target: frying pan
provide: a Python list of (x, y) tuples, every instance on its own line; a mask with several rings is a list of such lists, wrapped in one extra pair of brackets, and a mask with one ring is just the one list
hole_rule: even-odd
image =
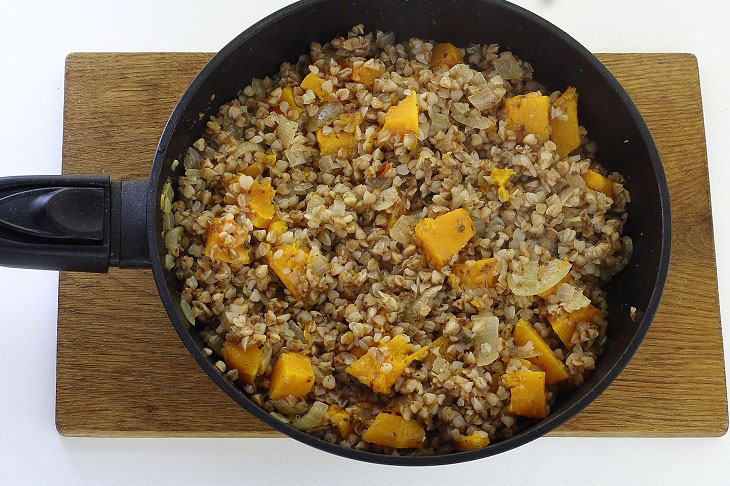
[[(668, 270), (670, 249), (670, 202), (664, 172), (654, 142), (640, 114), (622, 87), (594, 56), (563, 31), (543, 19), (508, 2), (493, 0), (304, 0), (280, 10), (253, 25), (224, 47), (202, 70), (183, 94), (161, 135), (148, 181), (112, 181), (102, 176), (44, 176), (0, 178), (0, 265), (69, 271), (106, 272), (109, 267), (151, 267), (159, 294), (172, 324), (193, 357), (215, 383), (246, 410), (270, 426), (299, 441), (334, 454), (370, 462), (399, 465), (437, 465), (472, 460), (506, 451), (546, 434), (579, 412), (609, 386), (634, 354), (647, 331), (659, 303)], [(275, 73), (283, 61), (295, 62), (312, 41), (325, 42), (361, 22), (369, 30), (394, 31), (399, 40), (414, 36), (461, 45), (495, 42), (533, 64), (538, 81), (555, 90), (574, 85), (581, 94), (579, 118), (599, 147), (598, 159), (608, 168), (624, 174), (632, 197), (625, 233), (635, 242), (632, 262), (607, 285), (609, 310), (608, 340), (593, 374), (576, 390), (560, 395), (548, 417), (536, 422), (510, 438), (475, 451), (431, 456), (390, 456), (342, 448), (313, 437), (275, 419), (259, 407), (213, 365), (214, 360), (204, 354), (202, 343), (180, 308), (180, 288), (174, 274), (164, 269), (165, 246), (162, 237), (162, 217), (159, 205), (162, 186), (169, 177), (175, 182), (183, 167), (172, 168), (172, 161), (182, 158), (187, 147), (199, 137), (209, 116), (254, 78)], [(630, 315), (630, 307), (637, 309), (633, 320)]]

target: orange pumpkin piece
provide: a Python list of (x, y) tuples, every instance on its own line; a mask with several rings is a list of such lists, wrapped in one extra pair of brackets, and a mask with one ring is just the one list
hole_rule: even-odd
[(458, 283), (453, 279), (449, 279), (453, 287), (463, 286), (470, 288), (475, 288), (494, 287), (498, 276), (497, 268), (499, 264), (496, 258), (488, 258), (479, 260), (469, 260), (464, 263), (454, 265), (452, 268), (452, 276), (458, 277)]
[(601, 192), (610, 197), (613, 197), (613, 182), (599, 173), (589, 169), (586, 173), (582, 175), (587, 187), (596, 191)]
[(561, 110), (563, 114), (559, 117), (551, 119), (550, 123), (551, 127), (551, 140), (555, 143), (558, 153), (561, 158), (566, 156), (580, 146), (581, 137), (580, 136), (577, 112), (578, 93), (574, 87), (568, 87), (565, 91), (553, 104), (554, 107)]
[(309, 253), (301, 248), (296, 244), (286, 244), (272, 248), (266, 256), (268, 264), (281, 281), (296, 299), (302, 299), (302, 291), (301, 287), (306, 284), (305, 274), (309, 261)]
[(533, 342), (533, 348), (542, 355), (528, 359), (530, 362), (538, 366), (545, 371), (546, 382), (548, 385), (560, 382), (570, 378), (570, 374), (564, 363), (557, 358), (550, 347), (531, 325), (530, 323), (523, 319), (520, 319), (515, 326), (513, 333), (514, 343), (519, 346), (524, 346), (529, 342)]
[(393, 385), (401, 375), (407, 365), (407, 358), (411, 351), (412, 347), (405, 335), (397, 335), (388, 342), (378, 347), (378, 351), (386, 355), (381, 365), (372, 352), (365, 353), (356, 361), (347, 367), (345, 371), (367, 386), (379, 393), (388, 394), (391, 390)]
[(415, 227), (415, 238), (423, 248), (434, 267), (441, 268), (457, 253), (461, 250), (476, 233), (471, 219), (466, 209), (460, 208), (444, 214), (434, 219), (430, 218), (423, 218)]
[(602, 315), (601, 311), (592, 305), (590, 305), (569, 313), (562, 311), (555, 315), (549, 314), (547, 318), (556, 334), (567, 348), (571, 349), (571, 339), (576, 326), (580, 322), (593, 322), (596, 318), (600, 318)]
[(300, 85), (301, 88), (306, 91), (306, 90), (311, 89), (315, 95), (319, 98), (323, 100), (327, 98), (327, 93), (323, 92), (322, 85), (325, 81), (325, 80), (315, 74), (310, 72), (302, 81)]
[(337, 155), (341, 148), (345, 149), (348, 154), (355, 154), (357, 150), (357, 141), (352, 133), (344, 132), (331, 132), (325, 136), (321, 128), (316, 131), (316, 137), (321, 155)]
[(243, 228), (232, 220), (223, 222), (220, 218), (216, 218), (209, 223), (204, 254), (209, 257), (225, 262), (233, 264), (246, 264), (250, 262), (250, 257), (248, 248), (249, 236)]
[(363, 84), (370, 89), (374, 84), (375, 80), (379, 78), (384, 72), (384, 68), (376, 65), (367, 65), (366, 63), (352, 68), (352, 80)]
[[(301, 108), (296, 104), (292, 87), (287, 87), (282, 89), (282, 92), (279, 99), (279, 105), (276, 106), (276, 111), (282, 114), (286, 115), (288, 112), (293, 111), (300, 112)], [(286, 112), (282, 111), (280, 106), (282, 102), (286, 102), (288, 105)]]
[(267, 228), (274, 216), (276, 209), (273, 201), (276, 191), (269, 183), (262, 184), (255, 180), (249, 189), (246, 200), (247, 206), (249, 210), (248, 216), (255, 228)]
[(344, 410), (337, 404), (329, 405), (327, 412), (330, 422), (338, 431), (341, 438), (347, 438), (351, 432), (352, 428), (352, 418), (350, 414)]
[(469, 435), (465, 435), (459, 434), (458, 438), (454, 441), (454, 445), (457, 450), (462, 452), (476, 450), (485, 447), (490, 444), (488, 433), (481, 431), (476, 431)]
[(545, 391), (546, 373), (539, 371), (517, 371), (517, 372), (503, 375), (503, 379), (506, 385), (510, 388), (511, 394), (511, 398), (508, 412), (518, 415), (535, 418), (544, 418), (546, 415), (546, 395)]
[(457, 47), (450, 43), (439, 43), (434, 46), (432, 50), (432, 55), (430, 65), (432, 68), (440, 66), (446, 66), (446, 68), (450, 68), (457, 64), (461, 64), (464, 63), (460, 50)]
[(254, 383), (255, 379), (263, 370), (260, 369), (263, 352), (263, 345), (259, 344), (249, 343), (244, 351), (240, 342), (236, 343), (227, 340), (222, 347), (222, 354), (227, 367), (238, 370), (238, 381), (243, 384), (250, 384)]
[(425, 440), (425, 432), (422, 425), (416, 420), (406, 420), (398, 415), (387, 413), (379, 413), (376, 417), (372, 424), (363, 434), (362, 438), (367, 442), (395, 448), (418, 448), (422, 447)]
[(518, 143), (522, 143), (524, 137), (528, 134), (533, 134), (543, 143), (549, 139), (550, 131), (550, 124), (549, 120), (550, 110), (550, 102), (549, 97), (543, 96), (538, 92), (534, 92), (523, 95), (507, 98), (504, 103), (507, 116), (507, 128), (516, 132)]
[(416, 94), (412, 92), (408, 95), (396, 105), (389, 108), (385, 116), (383, 130), (387, 130), (393, 133), (397, 133), (403, 135), (407, 133), (413, 133), (417, 134), (419, 129), (418, 112), (418, 102)]
[(295, 353), (285, 352), (279, 356), (274, 366), (270, 377), (269, 396), (272, 399), (284, 398), (290, 395), (299, 398), (306, 396), (311, 389), (314, 383), (314, 374), (310, 359), (306, 356), (300, 353)]

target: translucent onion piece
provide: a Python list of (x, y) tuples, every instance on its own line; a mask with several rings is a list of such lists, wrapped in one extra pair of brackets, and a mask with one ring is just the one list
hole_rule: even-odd
[(177, 256), (177, 252), (183, 232), (183, 227), (175, 227), (167, 232), (164, 239), (166, 247), (170, 253)]
[(507, 282), (510, 289), (515, 295), (525, 296), (529, 296), (544, 292), (551, 288), (567, 275), (571, 268), (571, 264), (562, 260), (556, 259), (538, 267), (537, 262), (531, 261), (524, 266), (521, 273), (517, 272), (507, 274)]
[(311, 254), (311, 257), (309, 265), (316, 274), (320, 276), (326, 274), (329, 269), (329, 263), (326, 257), (319, 253)]
[(412, 237), (415, 225), (418, 223), (418, 218), (409, 215), (405, 215), (398, 218), (398, 219), (390, 230), (390, 237), (403, 245), (407, 245), (412, 241)]
[(376, 42), (376, 46), (381, 49), (388, 45), (392, 45), (395, 40), (395, 36), (394, 32), (387, 32), (377, 37)]
[(270, 415), (280, 421), (287, 424), (291, 422), (287, 417), (279, 413), (275, 412), (270, 412)]
[(309, 430), (323, 425), (328, 407), (322, 402), (317, 401), (312, 406), (308, 412), (300, 418), (294, 419), (291, 423), (292, 426), (300, 430)]
[[(167, 181), (163, 186), (162, 195), (164, 195), (171, 204), (174, 199), (174, 191), (172, 187), (171, 181)], [(166, 209), (162, 207), (163, 212), (170, 211), (171, 207)]]
[(281, 115), (278, 115), (278, 121), (277, 136), (281, 141), (284, 146), (288, 149), (292, 144), (294, 140), (298, 126), (296, 122), (292, 121)]
[(508, 80), (518, 80), (525, 74), (518, 60), (512, 56), (504, 54), (494, 61), (494, 67), (501, 77)]
[(431, 124), (429, 130), (429, 134), (434, 135), (440, 131), (446, 133), (449, 127), (449, 121), (446, 115), (429, 110), (429, 116), (431, 120)]
[(181, 299), (180, 303), (181, 309), (184, 315), (188, 321), (191, 325), (195, 325), (195, 317), (193, 313), (192, 309), (187, 301), (183, 299)]
[(264, 98), (266, 90), (263, 79), (253, 78), (251, 82), (251, 85), (257, 99)]
[(492, 119), (482, 116), (477, 113), (472, 112), (466, 119), (465, 124), (470, 127), (481, 130), (488, 129), (496, 124)]
[(170, 211), (166, 211), (168, 212), (163, 212), (163, 231), (167, 232), (167, 231), (171, 230), (174, 226), (174, 220), (173, 213)]
[(510, 351), (510, 357), (517, 359), (526, 359), (541, 356), (539, 355), (543, 354), (533, 348), (532, 342), (528, 342), (526, 345), (522, 346), (513, 347)]
[(485, 366), (490, 364), (496, 360), (499, 356), (499, 344), (500, 340), (499, 333), (499, 319), (495, 316), (474, 317), (471, 321), (484, 320), (484, 325), (480, 331), (474, 335), (473, 341), (476, 364), (479, 366)]
[(432, 374), (438, 375), (442, 377), (448, 377), (451, 373), (451, 367), (448, 361), (440, 357), (435, 359), (432, 368)]
[(372, 206), (373, 209), (379, 211), (386, 209), (392, 206), (398, 198), (398, 193), (397, 188), (391, 187), (383, 191), (378, 195), (375, 202)]
[(344, 108), (340, 103), (334, 102), (326, 102), (319, 110), (316, 115), (307, 120), (306, 129), (310, 131), (315, 131), (325, 125), (329, 124), (335, 120), (344, 112)]
[(619, 272), (624, 269), (627, 265), (632, 255), (633, 251), (633, 243), (630, 237), (624, 236), (621, 240), (621, 260), (616, 264), (606, 269), (605, 274), (607, 276), (611, 276)]
[(263, 346), (262, 353), (260, 361), (258, 373), (260, 374), (264, 374), (268, 367), (270, 363), (272, 355), (272, 347), (269, 342), (265, 342)]
[(491, 108), (501, 101), (501, 99), (490, 86), (486, 86), (476, 93), (468, 97), (468, 99), (473, 106), (480, 111), (482, 111)]
[(184, 167), (187, 169), (195, 169), (199, 168), (200, 154), (193, 148), (189, 147), (186, 152), (184, 159)]
[(582, 290), (563, 282), (558, 288), (556, 294), (561, 306), (568, 312), (572, 312), (583, 308), (587, 306), (592, 302), (583, 294)]
[(168, 253), (165, 256), (164, 264), (165, 262), (165, 267), (168, 271), (175, 267), (175, 260), (172, 254)]
[(271, 405), (279, 412), (285, 415), (297, 415), (297, 410), (296, 410), (293, 402), (289, 400), (284, 398), (270, 400)]

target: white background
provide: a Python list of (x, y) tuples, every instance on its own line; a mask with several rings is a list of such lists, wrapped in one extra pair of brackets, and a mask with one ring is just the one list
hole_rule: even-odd
[[(74, 439), (59, 437), (54, 425), (56, 320), (58, 275), (54, 272), (0, 269), (0, 319), (4, 333), (0, 345), (0, 484), (208, 484), (214, 482), (236, 484), (433, 484), (495, 484), (502, 479), (516, 485), (540, 481), (544, 484), (616, 484), (619, 480), (645, 484), (727, 484), (730, 479), (730, 438), (684, 439), (614, 439), (544, 438), (504, 454), (477, 462), (418, 470), (363, 464), (329, 455), (287, 439)], [(64, 57), (71, 51), (216, 51), (252, 23), (290, 2), (283, 0), (252, 1), (241, 0), (222, 2), (82, 2), (2, 2), (0, 36), (0, 175), (60, 174), (61, 158)], [(725, 344), (730, 340), (730, 223), (726, 216), (730, 208), (730, 163), (726, 146), (730, 132), (730, 98), (728, 94), (730, 33), (726, 23), (730, 10), (725, 1), (531, 0), (516, 2), (560, 26), (594, 52), (692, 52), (699, 59), (711, 183), (719, 280)], [(123, 332), (125, 324), (108, 332)]]

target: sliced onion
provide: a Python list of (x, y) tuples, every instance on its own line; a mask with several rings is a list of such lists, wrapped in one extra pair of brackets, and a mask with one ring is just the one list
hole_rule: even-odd
[(313, 253), (311, 257), (309, 264), (310, 268), (314, 271), (314, 273), (320, 276), (326, 274), (329, 269), (329, 263), (326, 257), (320, 253)]
[(439, 357), (434, 360), (432, 367), (432, 374), (438, 375), (441, 377), (448, 377), (451, 373), (451, 367), (448, 361), (443, 358)]
[(273, 350), (271, 345), (269, 342), (265, 342), (263, 346), (262, 353), (259, 365), (258, 374), (264, 374), (268, 367), (270, 363), (272, 355)]
[(174, 226), (174, 219), (173, 214), (172, 212), (168, 210), (167, 212), (163, 212), (163, 231), (167, 232), (167, 231), (171, 230)]
[(196, 150), (191, 147), (189, 147), (186, 152), (184, 159), (184, 167), (187, 169), (195, 169), (199, 168), (200, 154)]
[(285, 116), (279, 115), (278, 118), (278, 122), (277, 135), (287, 150), (292, 144), (296, 135), (298, 125), (297, 123), (286, 118)]
[(491, 108), (501, 101), (501, 97), (489, 86), (486, 86), (476, 93), (468, 97), (469, 102), (478, 110), (481, 111)]
[(502, 54), (499, 58), (494, 60), (494, 67), (501, 77), (508, 80), (519, 80), (525, 74), (520, 63), (514, 56), (507, 54)]
[(165, 256), (164, 264), (165, 262), (165, 267), (168, 271), (175, 267), (175, 260), (172, 254), (168, 253)]
[(571, 268), (571, 264), (562, 260), (556, 259), (538, 267), (537, 262), (531, 261), (523, 266), (522, 272), (515, 272), (507, 274), (507, 282), (510, 289), (515, 295), (525, 296), (529, 296), (544, 292), (551, 288), (567, 275)]
[(412, 237), (415, 225), (418, 223), (418, 218), (409, 215), (405, 215), (398, 218), (398, 219), (394, 224), (389, 233), (391, 238), (403, 245), (407, 245), (412, 241)]
[(478, 320), (483, 320), (484, 325), (480, 331), (474, 335), (473, 341), (476, 364), (479, 366), (485, 366), (490, 364), (496, 360), (499, 356), (499, 344), (500, 340), (499, 333), (499, 319), (495, 316), (480, 316), (472, 319), (472, 323)]
[(470, 127), (481, 130), (485, 130), (490, 128), (496, 124), (491, 118), (485, 117), (475, 112), (472, 112), (467, 116), (465, 124)]
[(287, 424), (291, 422), (290, 419), (283, 415), (277, 412), (270, 412), (270, 415), (280, 421)]
[(429, 109), (429, 116), (431, 120), (431, 124), (429, 130), (429, 135), (435, 135), (440, 131), (446, 133), (449, 127), (449, 121), (447, 116), (443, 114), (438, 113), (431, 109)]
[(526, 359), (541, 356), (539, 355), (543, 354), (533, 348), (532, 342), (528, 342), (526, 345), (522, 346), (513, 347), (510, 351), (510, 357), (517, 359)]
[(183, 232), (183, 227), (175, 227), (167, 232), (164, 239), (166, 247), (173, 255), (177, 255), (178, 249)]
[(311, 430), (324, 424), (325, 419), (328, 406), (322, 402), (316, 401), (312, 406), (308, 412), (303, 416), (293, 420), (291, 423), (292, 426), (300, 430)]
[(253, 78), (251, 82), (251, 85), (257, 99), (264, 98), (266, 90), (263, 79)]
[(624, 236), (621, 240), (621, 258), (619, 262), (611, 267), (607, 268), (605, 272), (605, 276), (611, 276), (619, 272), (624, 269), (627, 265), (632, 255), (633, 251), (633, 243), (630, 237)]
[(191, 325), (195, 325), (195, 317), (193, 313), (192, 309), (189, 304), (185, 299), (181, 299), (180, 304), (183, 314)]
[(590, 299), (585, 296), (581, 290), (567, 283), (563, 283), (558, 288), (556, 292), (556, 296), (559, 301), (561, 306), (568, 312), (572, 312), (583, 308), (587, 306), (591, 303)]
[(314, 131), (336, 120), (344, 111), (344, 107), (339, 102), (326, 102), (319, 110), (316, 115), (312, 117), (307, 121), (306, 128), (309, 131)]
[(295, 403), (288, 399), (281, 398), (279, 399), (270, 400), (271, 405), (275, 408), (281, 413), (285, 415), (296, 415), (297, 411), (295, 408)]
[(395, 40), (395, 34), (391, 31), (378, 36), (376, 40), (376, 46), (381, 49), (388, 45), (392, 45)]
[(398, 198), (398, 192), (396, 187), (391, 187), (379, 193), (376, 199), (375, 203), (372, 204), (372, 208), (377, 211), (381, 211), (390, 207), (395, 203)]

